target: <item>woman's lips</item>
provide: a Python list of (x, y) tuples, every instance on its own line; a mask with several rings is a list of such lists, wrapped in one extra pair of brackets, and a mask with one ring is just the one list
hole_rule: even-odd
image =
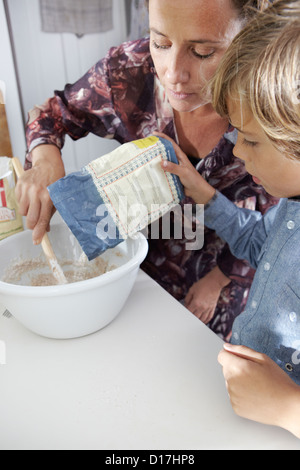
[(184, 100), (189, 98), (194, 95), (194, 93), (176, 92), (170, 89), (168, 90), (170, 94), (174, 99), (179, 100)]

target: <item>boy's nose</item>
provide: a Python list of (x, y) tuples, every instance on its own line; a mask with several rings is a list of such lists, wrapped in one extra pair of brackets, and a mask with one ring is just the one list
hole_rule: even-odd
[(233, 155), (238, 158), (240, 158), (238, 150), (239, 150), (239, 146), (238, 143), (234, 146), (233, 151)]
[(233, 149), (233, 155), (238, 158), (244, 161), (248, 160), (247, 159), (244, 155), (245, 155), (245, 151), (243, 151), (243, 148), (241, 144), (241, 140), (244, 138), (239, 134), (241, 133), (238, 133), (238, 138), (236, 143)]

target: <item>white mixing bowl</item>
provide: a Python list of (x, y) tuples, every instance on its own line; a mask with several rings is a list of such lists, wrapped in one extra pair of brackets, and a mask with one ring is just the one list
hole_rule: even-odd
[[(122, 309), (134, 285), (140, 265), (146, 257), (148, 249), (148, 242), (142, 234), (138, 234), (134, 240), (130, 238), (112, 250), (108, 250), (103, 256), (111, 265), (118, 266), (114, 270), (92, 279), (65, 285), (42, 287), (15, 285), (0, 281), (0, 303), (21, 323), (30, 330), (44, 337), (59, 339), (65, 339), (81, 337), (98, 331), (113, 321)], [(3, 279), (6, 269), (16, 258), (29, 259), (36, 258), (41, 255), (41, 247), (35, 247), (32, 243), (32, 235), (31, 231), (25, 231), (0, 242), (0, 279)], [(52, 225), (49, 237), (58, 259), (69, 259), (78, 260), (82, 252), (75, 238), (65, 224)]]

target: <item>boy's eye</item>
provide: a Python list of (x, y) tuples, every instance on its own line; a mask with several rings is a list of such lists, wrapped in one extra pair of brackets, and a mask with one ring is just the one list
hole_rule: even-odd
[(247, 146), (254, 147), (259, 143), (252, 141), (250, 141), (244, 138), (243, 140), (243, 144)]

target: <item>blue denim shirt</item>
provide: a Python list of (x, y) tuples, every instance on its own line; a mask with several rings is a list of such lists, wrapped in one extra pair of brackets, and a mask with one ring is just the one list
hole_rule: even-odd
[(281, 367), (300, 386), (300, 202), (296, 200), (282, 199), (277, 206), (273, 207), (263, 216), (258, 212), (238, 208), (221, 194), (217, 193), (215, 197), (206, 207), (205, 214), (205, 224), (216, 231), (218, 235), (228, 243), (233, 254), (238, 258), (247, 259), (256, 270), (254, 279), (245, 311), (236, 319), (233, 327), (232, 344), (241, 344), (267, 355)]

